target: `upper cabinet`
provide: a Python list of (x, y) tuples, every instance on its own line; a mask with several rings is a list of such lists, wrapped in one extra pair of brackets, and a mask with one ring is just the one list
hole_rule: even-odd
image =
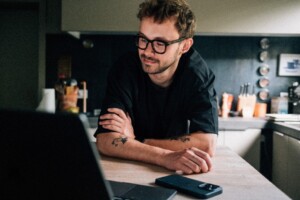
[(138, 10), (138, 6), (141, 0), (62, 0), (62, 31), (70, 31), (93, 32), (93, 31), (100, 32), (136, 32), (138, 29), (138, 21), (136, 15)]
[[(300, 0), (245, 0), (241, 1), (237, 0), (188, 0), (197, 18), (197, 23), (196, 34), (199, 35), (291, 35), (300, 36)], [(120, 0), (111, 0), (107, 1), (101, 0), (62, 0), (62, 31), (98, 32), (119, 33), (135, 33), (138, 29), (138, 21), (136, 17), (138, 6), (142, 1), (140, 0), (132, 0), (128, 1)]]
[(239, 34), (256, 35), (260, 34), (293, 35), (300, 35), (300, 25), (299, 21), (300, 17), (300, 0), (242, 0), (222, 0), (224, 1), (216, 0), (193, 0), (189, 3), (195, 11), (198, 22), (197, 25), (197, 31), (201, 34)]

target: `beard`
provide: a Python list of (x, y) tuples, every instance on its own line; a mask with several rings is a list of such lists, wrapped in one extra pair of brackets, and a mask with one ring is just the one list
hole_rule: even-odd
[[(162, 73), (168, 69), (174, 64), (176, 60), (175, 59), (169, 64), (165, 64), (167, 65), (162, 66), (159, 60), (151, 57), (147, 57), (145, 54), (141, 54), (140, 57), (141, 60), (145, 59), (152, 62), (153, 65), (146, 64), (143, 62), (141, 62), (142, 66), (144, 72), (148, 74), (158, 74)], [(154, 66), (155, 65), (157, 66)]]

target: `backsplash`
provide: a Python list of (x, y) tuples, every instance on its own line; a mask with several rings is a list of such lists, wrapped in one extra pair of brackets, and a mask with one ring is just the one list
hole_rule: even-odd
[[(82, 35), (80, 40), (66, 34), (48, 34), (46, 40), (46, 88), (53, 88), (57, 78), (57, 67), (59, 58), (64, 55), (70, 55), (72, 58), (72, 77), (80, 81), (86, 80), (88, 91), (87, 110), (90, 112), (101, 107), (101, 103), (105, 93), (106, 79), (109, 69), (119, 56), (128, 51), (136, 50), (134, 42), (134, 36), (130, 35)], [(233, 106), (235, 110), (235, 105), (238, 93), (239, 93), (241, 84), (248, 83), (255, 86), (256, 93), (263, 89), (258, 86), (258, 81), (262, 76), (257, 72), (262, 63), (259, 59), (259, 54), (262, 50), (260, 46), (260, 42), (263, 37), (229, 36), (194, 36), (194, 48), (197, 49), (216, 75), (215, 87), (220, 100), (223, 92), (231, 93), (236, 97)], [(278, 71), (279, 55), (283, 53), (300, 54), (300, 37), (267, 37), (270, 42), (270, 46), (267, 50), (269, 54), (268, 58), (264, 63), (269, 64), (270, 70), (267, 76), (270, 80), (270, 84), (267, 88), (270, 93), (270, 97), (279, 96), (280, 92), (287, 92), (287, 88), (295, 81), (300, 81), (300, 77), (288, 77), (278, 76)], [(85, 48), (83, 45), (83, 39), (90, 39), (93, 43), (93, 48)], [(265, 101), (260, 101), (270, 103), (270, 98)], [(79, 100), (79, 106), (81, 105)]]

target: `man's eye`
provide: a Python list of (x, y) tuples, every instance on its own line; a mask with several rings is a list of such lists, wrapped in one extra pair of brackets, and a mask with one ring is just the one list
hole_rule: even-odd
[(147, 43), (149, 41), (146, 39), (141, 37), (140, 40), (140, 42)]
[(155, 45), (160, 46), (165, 46), (165, 43), (161, 41), (155, 41)]

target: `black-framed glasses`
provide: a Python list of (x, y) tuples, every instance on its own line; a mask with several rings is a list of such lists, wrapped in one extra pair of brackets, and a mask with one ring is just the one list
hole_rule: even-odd
[(149, 43), (151, 43), (152, 48), (154, 51), (155, 52), (159, 54), (164, 54), (166, 51), (168, 45), (169, 47), (169, 45), (183, 41), (183, 40), (187, 38), (183, 37), (182, 37), (176, 40), (170, 41), (166, 42), (168, 41), (159, 40), (155, 39), (156, 40), (150, 40), (145, 37), (141, 35), (137, 35), (136, 38), (136, 46), (140, 49), (144, 50), (147, 49)]

